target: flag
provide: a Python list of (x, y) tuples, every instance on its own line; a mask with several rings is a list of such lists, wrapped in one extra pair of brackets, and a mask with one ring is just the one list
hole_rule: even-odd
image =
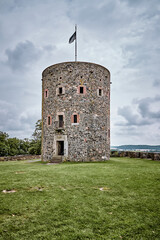
[(73, 42), (76, 38), (76, 30), (72, 36), (71, 36), (69, 40), (69, 44)]

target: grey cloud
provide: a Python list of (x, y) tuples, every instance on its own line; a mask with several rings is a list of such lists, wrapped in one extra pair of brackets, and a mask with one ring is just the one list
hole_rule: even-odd
[(46, 45), (43, 47), (43, 51), (44, 50), (48, 52), (50, 52), (57, 49), (56, 46), (50, 45)]
[[(152, 108), (152, 104), (155, 104), (156, 102), (160, 102), (160, 95), (158, 95), (152, 98), (149, 97), (138, 100), (139, 99), (134, 99), (133, 102), (134, 105), (132, 106), (126, 106), (118, 108), (118, 115), (122, 116), (125, 120), (125, 122), (117, 122), (116, 125), (123, 126), (137, 126), (150, 125), (156, 122), (158, 118), (159, 120), (160, 118), (160, 103), (159, 105), (159, 109), (156, 110), (158, 111), (153, 111)], [(138, 109), (138, 111), (135, 115), (135, 109)], [(136, 103), (136, 108), (135, 106)]]
[[(19, 124), (18, 120), (17, 122), (16, 119), (16, 115), (18, 114), (18, 110), (15, 105), (1, 100), (0, 103), (0, 128), (5, 130), (6, 131), (11, 130), (9, 129), (16, 128), (17, 130), (17, 127)], [(15, 124), (12, 123), (15, 122)]]
[(137, 126), (124, 126), (123, 128), (123, 126), (117, 130), (116, 135), (119, 135), (123, 137), (124, 136), (130, 137), (130, 136), (134, 137), (132, 136), (140, 136), (142, 134), (139, 130)]
[(125, 120), (125, 122), (120, 122), (116, 123), (116, 125), (123, 126), (137, 126), (150, 125), (152, 122), (149, 120), (141, 118), (138, 114), (134, 114), (132, 108), (129, 106), (126, 106), (118, 108), (118, 115), (122, 116)]
[(12, 49), (6, 49), (5, 53), (6, 53), (8, 59), (7, 60), (5, 63), (6, 64), (13, 70), (21, 70), (25, 69), (35, 61), (39, 59), (42, 53), (42, 51), (35, 47), (33, 43), (29, 41), (24, 41), (26, 42), (21, 42), (16, 45), (15, 49), (11, 50)]
[(158, 95), (152, 98), (145, 98), (140, 100), (136, 100), (134, 101), (138, 103), (138, 108), (140, 113), (142, 117), (150, 119), (159, 119), (160, 117), (160, 103), (159, 105), (159, 109), (156, 110), (158, 111), (153, 111), (152, 108), (152, 104), (158, 102), (160, 102), (160, 96)]
[(32, 2), (32, 7), (36, 4), (40, 3), (41, 2), (43, 1), (41, 0), (27, 0), (29, 1), (23, 0), (7, 0), (3, 1), (0, 1), (0, 11), (2, 14), (6, 14), (4, 13), (15, 11), (22, 10), (23, 8), (28, 6), (28, 2), (30, 5)]
[(155, 81), (154, 79), (153, 86), (156, 87), (160, 86), (160, 79), (158, 80), (157, 78)]
[(160, 2), (157, 0), (153, 1), (144, 1), (146, 0), (138, 1), (124, 0), (124, 2), (128, 3), (128, 6), (135, 8), (137, 13), (134, 14), (136, 17), (132, 23), (133, 25), (130, 26), (128, 38), (129, 41), (123, 44), (123, 48), (125, 53), (129, 53), (129, 58), (126, 67), (133, 68), (138, 68), (146, 72), (146, 76), (151, 74), (153, 70), (155, 75), (155, 69), (158, 67), (160, 54), (159, 49), (159, 43), (156, 39), (160, 39), (160, 27), (159, 23), (160, 19)]
[(0, 99), (0, 130), (9, 133), (9, 135), (13, 132), (21, 132), (24, 137), (25, 137), (25, 132), (33, 132), (35, 123), (40, 117), (38, 112), (37, 109), (31, 108), (23, 110), (16, 108), (18, 107), (14, 104), (9, 103), (5, 101), (1, 101)]
[[(146, 19), (150, 16), (154, 17), (156, 13), (158, 14), (157, 8), (160, 4), (158, 0), (155, 1), (155, 6), (147, 1), (139, 1), (137, 0), (133, 7), (130, 3), (135, 1), (121, 0), (117, 0), (113, 1), (111, 0), (103, 1), (99, 1), (95, 0), (89, 1), (81, 0), (83, 1), (75, 1), (77, 0), (71, 2), (68, 9), (70, 18), (74, 18), (77, 22), (81, 22), (81, 26), (83, 23), (83, 27), (89, 29), (89, 31), (94, 31), (97, 35), (97, 30), (100, 34), (95, 38), (104, 36), (108, 38), (107, 39), (111, 36), (117, 35), (118, 39), (116, 40), (121, 40), (120, 38), (124, 35), (126, 40), (126, 33), (130, 39), (131, 35), (139, 35), (142, 31), (142, 36), (144, 29), (144, 23), (148, 23)], [(104, 32), (104, 25), (106, 29)], [(158, 20), (157, 25), (158, 27)]]
[(110, 39), (114, 36), (116, 35), (120, 37), (121, 33), (120, 29), (127, 25), (132, 21), (132, 18), (133, 14), (128, 20), (128, 13), (126, 9), (125, 10), (125, 5), (121, 4), (120, 1), (114, 1), (110, 0), (106, 1), (98, 1), (94, 0), (92, 1), (88, 1), (82, 0), (84, 1), (75, 1), (71, 2), (70, 7), (68, 11), (69, 17), (75, 19), (78, 24), (80, 22), (84, 29), (88, 30), (89, 37), (91, 33), (92, 35), (96, 34), (96, 38), (100, 40), (105, 36), (105, 39)]
[(146, 0), (120, 0), (120, 2), (125, 2), (129, 7), (133, 8), (138, 12), (139, 12), (141, 16), (146, 16), (151, 17), (155, 15), (155, 11), (157, 11), (158, 12), (159, 0), (154, 0), (150, 1)]
[(131, 44), (125, 44), (123, 47), (123, 52), (130, 55), (128, 59), (128, 61), (125, 67), (128, 68), (136, 68), (146, 72), (146, 77), (150, 76), (153, 71), (154, 76), (155, 74), (155, 70), (158, 66), (159, 64), (158, 60), (160, 57), (160, 52), (158, 51), (157, 50), (157, 43), (153, 43), (155, 44), (151, 46), (150, 42), (154, 42), (154, 40), (148, 38), (147, 34), (150, 35), (150, 34), (153, 36), (155, 30), (156, 34), (155, 39), (160, 38), (158, 27), (159, 22), (157, 20), (157, 24), (153, 25), (155, 29), (151, 30), (151, 33), (149, 33), (147, 29), (143, 34), (141, 33), (140, 32), (141, 37), (142, 38), (136, 41)]

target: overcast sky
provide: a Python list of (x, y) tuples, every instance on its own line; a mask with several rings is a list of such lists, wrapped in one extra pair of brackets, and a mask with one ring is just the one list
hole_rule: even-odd
[(132, 144), (160, 144), (160, 34), (160, 0), (0, 0), (0, 116), (0, 130), (6, 132), (12, 137), (24, 138), (32, 135), (36, 121), (41, 118), (41, 85), (42, 71), (47, 67), (56, 63), (68, 61), (74, 61), (74, 43), (68, 44), (69, 37), (73, 34), (75, 23), (78, 25), (78, 60), (82, 61), (98, 63), (109, 69), (111, 73), (111, 145)]

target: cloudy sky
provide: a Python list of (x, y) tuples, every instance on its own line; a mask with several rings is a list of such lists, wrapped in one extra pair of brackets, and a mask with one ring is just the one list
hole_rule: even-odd
[(102, 65), (109, 69), (111, 73), (111, 145), (132, 144), (160, 144), (160, 30), (160, 0), (0, 0), (0, 109), (0, 130), (9, 133), (10, 137), (16, 137), (20, 138), (31, 137), (36, 121), (41, 118), (41, 74), (44, 69), (49, 66), (56, 63), (74, 60), (74, 44), (68, 44), (69, 37), (73, 34), (75, 23), (78, 25), (78, 61), (94, 62)]

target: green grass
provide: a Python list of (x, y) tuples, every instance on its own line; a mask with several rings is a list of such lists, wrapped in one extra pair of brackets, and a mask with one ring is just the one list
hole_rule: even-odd
[[(48, 165), (40, 163), (27, 163), (26, 161), (18, 162), (0, 162), (0, 239), (10, 240), (27, 239), (48, 239), (65, 240), (93, 239), (97, 240), (102, 239), (150, 239), (160, 239), (160, 162), (147, 160), (120, 158), (114, 158), (104, 163), (67, 163), (52, 165)], [(17, 191), (14, 193), (3, 193), (2, 190), (13, 190)]]

